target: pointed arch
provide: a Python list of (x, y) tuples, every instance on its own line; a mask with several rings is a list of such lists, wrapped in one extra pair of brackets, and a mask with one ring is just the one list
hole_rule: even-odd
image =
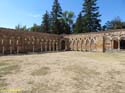
[(89, 51), (90, 47), (89, 39), (87, 39), (85, 45), (86, 52), (87, 51)]
[(96, 44), (94, 39), (92, 39), (90, 44), (91, 50), (92, 52), (96, 51)]

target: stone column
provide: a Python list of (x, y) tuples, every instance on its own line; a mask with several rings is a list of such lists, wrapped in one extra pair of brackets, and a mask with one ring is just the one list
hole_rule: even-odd
[(41, 52), (43, 52), (43, 49), (42, 42), (40, 42), (41, 48)]
[(12, 54), (12, 45), (11, 47), (12, 42), (13, 41), (9, 40), (10, 48), (10, 54)]
[(10, 47), (10, 54), (12, 54), (12, 47)]
[(32, 51), (34, 54), (35, 50), (34, 41), (33, 40), (32, 44), (33, 48)]
[(58, 43), (56, 41), (56, 51), (58, 51)]
[(120, 39), (118, 39), (118, 51), (120, 51)]
[(1, 43), (2, 45), (2, 53), (4, 56), (5, 49), (3, 43), (4, 45), (4, 41), (3, 38)]
[(19, 41), (17, 39), (16, 43), (17, 47), (17, 55), (19, 52), (19, 48), (18, 44), (19, 46)]
[(80, 43), (80, 51), (82, 51), (82, 40)]
[(4, 56), (5, 52), (5, 47), (3, 45), (2, 49), (2, 53)]
[(110, 48), (112, 52), (113, 50), (113, 40), (111, 40), (111, 48)]
[(65, 47), (64, 51), (66, 51), (68, 49), (67, 45), (67, 41), (65, 41)]
[(45, 53), (47, 50), (47, 42), (45, 42)]

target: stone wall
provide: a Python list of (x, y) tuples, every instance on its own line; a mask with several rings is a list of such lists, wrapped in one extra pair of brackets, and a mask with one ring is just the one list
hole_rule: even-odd
[(42, 33), (30, 32), (19, 32), (12, 29), (10, 29), (0, 28), (0, 53), (3, 54), (15, 54), (22, 53), (37, 52), (42, 52), (53, 51), (57, 51), (61, 50), (61, 45), (59, 44), (61, 44), (60, 40), (61, 42), (61, 37), (57, 35), (49, 34)]
[(93, 52), (98, 52), (115, 51), (120, 51), (125, 50), (125, 30), (120, 30), (110, 31), (100, 32), (86, 33), (80, 34), (62, 35), (58, 35), (42, 33), (34, 32), (21, 32), (11, 29), (0, 28), (0, 54), (14, 54), (25, 53), (38, 52), (43, 53), (41, 52), (56, 51), (67, 51), (65, 50), (72, 51), (76, 51)]
[(96, 32), (88, 33), (79, 34), (65, 35), (62, 37), (69, 39), (69, 50), (76, 51), (97, 52), (115, 51), (120, 51), (125, 50), (125, 30), (123, 29), (119, 30), (115, 30), (107, 31)]

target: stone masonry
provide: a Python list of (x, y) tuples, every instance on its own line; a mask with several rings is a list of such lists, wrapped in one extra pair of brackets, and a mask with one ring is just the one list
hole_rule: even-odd
[(58, 35), (42, 33), (34, 32), (21, 32), (12, 29), (0, 28), (0, 54), (4, 55), (5, 54), (14, 54), (25, 53), (23, 54), (29, 53), (40, 52), (40, 53), (44, 52), (59, 51), (76, 51), (93, 52), (98, 52), (115, 51), (124, 51), (125, 49), (125, 30), (121, 29), (122, 30), (106, 31), (96, 32), (79, 34), (63, 35)]

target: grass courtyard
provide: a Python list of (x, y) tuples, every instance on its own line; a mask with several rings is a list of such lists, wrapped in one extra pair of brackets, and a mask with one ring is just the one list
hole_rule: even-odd
[(125, 53), (98, 53), (70, 52), (59, 52), (57, 53), (50, 53), (40, 54), (11, 56), (1, 56), (0, 59), (0, 89), (19, 89), (22, 91), (27, 91), (26, 93), (29, 91), (32, 91), (32, 93), (84, 93), (125, 93)]

